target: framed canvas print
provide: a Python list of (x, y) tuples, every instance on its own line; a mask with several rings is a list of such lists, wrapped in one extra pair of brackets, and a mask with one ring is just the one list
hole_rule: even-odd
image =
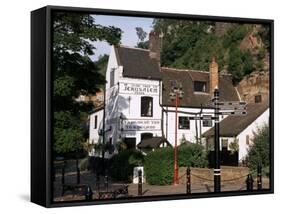
[(273, 20), (177, 14), (48, 6), (31, 12), (31, 195), (32, 202), (48, 207), (163, 200), (273, 193)]

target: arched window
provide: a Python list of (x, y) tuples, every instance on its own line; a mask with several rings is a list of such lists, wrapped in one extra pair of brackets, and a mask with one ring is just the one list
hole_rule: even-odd
[(143, 96), (145, 97), (141, 97), (141, 116), (144, 117), (152, 117), (153, 115), (153, 98), (151, 97)]

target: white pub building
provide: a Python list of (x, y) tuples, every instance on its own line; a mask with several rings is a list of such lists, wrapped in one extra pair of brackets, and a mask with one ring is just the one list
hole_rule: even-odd
[[(149, 50), (122, 46), (112, 46), (109, 58), (106, 74), (105, 97), (104, 105), (101, 108), (94, 110), (90, 117), (90, 142), (94, 144), (101, 143), (107, 143), (112, 144), (115, 148), (115, 152), (106, 152), (104, 157), (109, 158), (115, 153), (117, 153), (117, 142), (121, 140), (127, 145), (127, 148), (148, 148), (155, 149), (159, 147), (171, 146), (175, 145), (175, 134), (177, 131), (177, 145), (184, 141), (194, 143), (207, 143), (201, 138), (203, 134), (213, 127), (214, 124), (212, 120), (189, 120), (189, 116), (196, 116), (213, 115), (213, 109), (209, 107), (213, 96), (213, 91), (217, 85), (220, 91), (220, 101), (240, 101), (239, 95), (232, 83), (232, 77), (228, 74), (219, 74), (218, 69), (218, 65), (213, 58), (208, 71), (199, 71), (160, 67), (160, 41), (158, 35), (152, 31), (149, 36), (150, 43)], [(178, 120), (177, 127), (175, 127), (175, 101), (171, 99), (171, 93), (176, 86), (181, 90), (181, 97), (178, 103)], [(93, 150), (92, 155), (101, 155)], [(221, 117), (220, 120), (225, 119)]]

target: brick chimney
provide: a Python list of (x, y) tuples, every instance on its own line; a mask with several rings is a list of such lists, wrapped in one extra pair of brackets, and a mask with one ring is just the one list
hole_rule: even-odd
[(219, 79), (218, 69), (218, 65), (215, 60), (215, 57), (212, 57), (212, 61), (209, 66), (209, 75), (210, 79), (209, 88), (210, 89), (209, 93), (212, 94), (213, 94), (215, 88), (218, 87)]
[(160, 64), (160, 57), (161, 43), (160, 39), (159, 34), (153, 31), (152, 30), (149, 34), (149, 48), (150, 52), (149, 54), (152, 59), (156, 59)]

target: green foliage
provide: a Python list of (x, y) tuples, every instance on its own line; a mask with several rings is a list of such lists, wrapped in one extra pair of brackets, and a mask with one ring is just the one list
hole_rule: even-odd
[(270, 136), (269, 130), (269, 126), (267, 125), (263, 125), (265, 126), (260, 127), (254, 135), (253, 140), (252, 138), (253, 144), (249, 146), (248, 155), (248, 162), (249, 166), (252, 170), (256, 170), (259, 163), (262, 164), (263, 168), (269, 167), (270, 161), (270, 157), (269, 144), (270, 146), (269, 139), (269, 134)]
[(145, 41), (143, 42), (138, 42), (136, 47), (139, 48), (145, 49), (149, 49), (149, 41)]
[(90, 56), (94, 54), (95, 48), (92, 43), (97, 40), (106, 41), (111, 44), (115, 44), (119, 43), (121, 36), (121, 30), (112, 26), (108, 27), (104, 27), (96, 24), (93, 16), (85, 14), (75, 13), (55, 12), (53, 18), (53, 67), (54, 75), (53, 79), (54, 83), (53, 99), (54, 119), (54, 151), (58, 153), (65, 153), (79, 151), (83, 146), (82, 142), (85, 142), (85, 130), (82, 129), (86, 119), (85, 115), (91, 111), (93, 107), (92, 103), (77, 102), (75, 98), (81, 95), (95, 94), (99, 90), (99, 86), (105, 82), (104, 76), (99, 73), (101, 65), (97, 65), (91, 60)]
[(159, 149), (149, 153), (145, 156), (144, 167), (144, 169), (146, 180), (149, 184), (154, 185), (166, 185), (171, 184), (173, 176), (173, 149), (171, 148), (162, 148), (164, 149)]
[(119, 181), (127, 182), (131, 182), (133, 177), (133, 171), (134, 167), (142, 165), (144, 159), (142, 153), (136, 150), (125, 150), (114, 156), (111, 160), (111, 164), (110, 171), (112, 178)]
[[(158, 149), (153, 152), (148, 153), (145, 157), (144, 166), (146, 179), (149, 184), (156, 185), (166, 185), (171, 184), (173, 176), (174, 153), (174, 149), (169, 147), (169, 148)], [(208, 163), (206, 158), (206, 154), (202, 145), (196, 144), (190, 144), (182, 145), (178, 147), (178, 163), (179, 167), (184, 167), (188, 166), (195, 167), (206, 167)]]
[(135, 27), (136, 33), (138, 37), (139, 41), (143, 42), (147, 35), (147, 33), (140, 27), (136, 27), (136, 29)]
[(228, 68), (229, 72), (233, 75), (233, 78), (234, 82), (238, 82), (247, 74), (251, 73), (253, 70), (253, 59), (250, 52), (248, 51), (241, 51), (238, 47), (234, 47), (230, 49), (228, 64)]
[[(221, 35), (216, 34), (216, 22), (193, 21), (170, 19), (155, 19), (153, 25), (154, 30), (159, 33), (163, 33), (164, 35), (162, 43), (161, 62), (162, 66), (173, 67), (184, 69), (191, 69), (208, 71), (211, 58), (215, 56), (219, 66), (219, 70), (228, 69), (233, 76), (234, 82), (238, 82), (246, 75), (252, 72), (260, 60), (253, 60), (257, 57), (253, 50), (244, 51), (240, 50), (240, 45), (242, 41), (248, 33), (253, 32), (254, 26), (247, 24), (233, 24)], [(257, 28), (258, 32), (257, 35), (262, 41), (266, 49), (269, 45), (269, 39), (268, 26), (261, 25)], [(261, 51), (260, 56), (265, 55)]]
[(100, 55), (97, 61), (96, 60), (97, 69), (98, 67), (98, 72), (105, 77), (106, 73), (107, 65), (109, 57), (107, 54), (105, 54), (101, 56)]
[(270, 28), (269, 24), (264, 24), (263, 26), (262, 24), (258, 31), (258, 34), (261, 39), (263, 42), (265, 48), (268, 49), (270, 46)]
[(194, 167), (198, 167), (203, 168), (201, 167), (206, 167), (208, 164), (206, 153), (203, 146), (199, 144), (191, 143), (189, 144), (185, 144), (179, 147), (178, 150), (178, 155), (179, 153), (178, 159), (178, 163), (180, 167), (188, 167), (186, 166)]
[(247, 25), (239, 24), (234, 24), (225, 34), (222, 41), (223, 43), (223, 47), (226, 49), (230, 47), (234, 47), (235, 46), (237, 47), (246, 35), (248, 31), (248, 27)]
[(58, 153), (63, 153), (79, 151), (79, 150), (83, 149), (83, 146), (81, 142), (83, 140), (81, 132), (82, 131), (78, 128), (56, 128), (55, 126), (54, 131), (54, 139), (55, 143), (54, 146), (54, 150)]
[(127, 145), (124, 141), (123, 139), (119, 139), (117, 142), (116, 146), (119, 153), (127, 149)]
[(240, 151), (239, 150), (239, 146), (238, 139), (234, 139), (236, 140), (234, 141), (229, 144), (229, 148), (231, 152), (232, 153)]

